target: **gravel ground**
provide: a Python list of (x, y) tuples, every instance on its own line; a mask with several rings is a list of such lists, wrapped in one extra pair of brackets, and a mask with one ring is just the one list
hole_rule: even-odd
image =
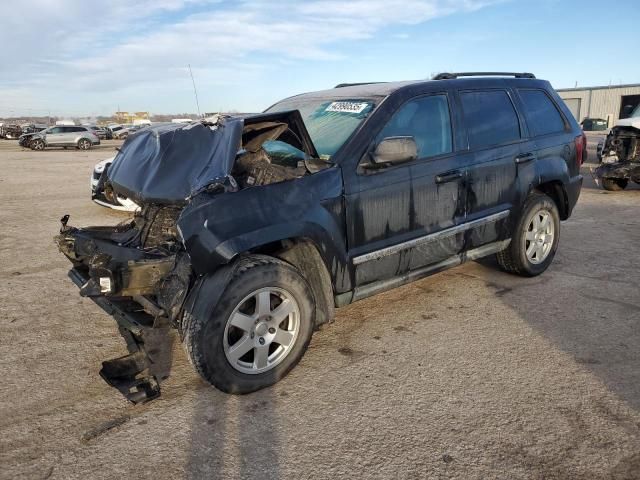
[(492, 262), (471, 263), (340, 309), (335, 323), (316, 333), (304, 359), (288, 377), (272, 388), (242, 397), (225, 395), (206, 385), (192, 370), (179, 343), (173, 336), (165, 346), (173, 363), (160, 400), (133, 407), (98, 377), (100, 362), (126, 353), (113, 321), (79, 293), (66, 276), (69, 265), (52, 243), (62, 215), (70, 212), (73, 225), (117, 223), (125, 216), (92, 204), (89, 199), (89, 175), (95, 162), (112, 155), (113, 141), (89, 152), (54, 150), (42, 152), (23, 151), (13, 142), (0, 140), (0, 372), (0, 478), (339, 478), (448, 478), (469, 479), (640, 478), (640, 299), (638, 295), (640, 256), (640, 188), (612, 194), (597, 190), (589, 181), (571, 220), (563, 224), (559, 251), (553, 266), (541, 277), (526, 279), (500, 273)]

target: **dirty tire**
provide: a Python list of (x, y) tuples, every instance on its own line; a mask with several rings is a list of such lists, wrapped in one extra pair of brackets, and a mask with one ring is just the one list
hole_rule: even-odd
[(605, 190), (610, 191), (619, 191), (623, 190), (627, 187), (628, 183), (627, 179), (603, 178), (602, 179), (602, 185)]
[(90, 140), (86, 139), (80, 139), (78, 142), (77, 147), (78, 149), (83, 150), (88, 150), (91, 148), (92, 144)]
[[(214, 312), (207, 318), (201, 318), (187, 313), (184, 329), (184, 344), (190, 359), (196, 370), (203, 378), (217, 388), (227, 393), (244, 394), (256, 391), (274, 384), (283, 378), (300, 360), (308, 347), (313, 331), (315, 309), (312, 291), (304, 277), (291, 265), (275, 258), (263, 255), (253, 255), (241, 260), (216, 306), (204, 304), (204, 308), (194, 308), (194, 311), (210, 311)], [(243, 373), (232, 366), (225, 353), (224, 338), (226, 327), (232, 314), (247, 296), (267, 287), (286, 290), (295, 300), (299, 309), (298, 334), (286, 356), (279, 363), (262, 373)], [(199, 298), (197, 302), (208, 302), (208, 298)]]
[(30, 147), (31, 149), (40, 151), (45, 149), (45, 144), (43, 140), (39, 139), (38, 139), (31, 142)]
[[(533, 191), (526, 200), (522, 212), (512, 236), (512, 240), (508, 247), (496, 254), (497, 262), (504, 271), (528, 277), (536, 276), (544, 272), (552, 262), (558, 246), (560, 230), (560, 220), (557, 205), (550, 197), (538, 191)], [(553, 240), (549, 251), (543, 261), (534, 264), (527, 256), (526, 249), (526, 236), (532, 216), (538, 212), (550, 215), (550, 219), (553, 223)]]

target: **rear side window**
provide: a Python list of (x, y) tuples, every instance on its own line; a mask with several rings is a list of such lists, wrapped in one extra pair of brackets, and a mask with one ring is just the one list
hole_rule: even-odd
[(412, 136), (416, 142), (418, 151), (418, 158), (425, 158), (452, 152), (452, 140), (451, 125), (447, 97), (443, 95), (433, 95), (414, 99), (404, 104), (393, 116), (377, 137), (378, 142), (387, 137), (398, 136)]
[(527, 122), (534, 136), (539, 136), (554, 133), (565, 132), (565, 124), (561, 115), (554, 104), (544, 91), (538, 90), (517, 90), (524, 104), (526, 114)]
[(503, 144), (512, 142), (520, 139), (520, 128), (518, 118), (514, 107), (505, 90), (489, 90), (485, 91), (461, 92), (461, 98), (464, 117), (468, 132), (469, 144), (471, 149)]

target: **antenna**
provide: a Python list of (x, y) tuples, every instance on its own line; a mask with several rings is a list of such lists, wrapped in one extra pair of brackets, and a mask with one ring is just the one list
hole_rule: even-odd
[(195, 83), (190, 64), (188, 64), (188, 66), (192, 81), (194, 89), (194, 93), (197, 107), (198, 115), (200, 118), (201, 116), (200, 111), (198, 98), (197, 91)]

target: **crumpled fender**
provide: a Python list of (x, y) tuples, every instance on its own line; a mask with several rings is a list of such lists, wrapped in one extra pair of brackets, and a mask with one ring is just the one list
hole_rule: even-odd
[(307, 238), (315, 244), (329, 271), (334, 274), (343, 270), (347, 260), (344, 221), (341, 217), (342, 187), (340, 168), (331, 168), (320, 172), (294, 180), (217, 195), (187, 207), (178, 220), (178, 226), (194, 269), (200, 275), (208, 273), (229, 262), (240, 254), (270, 243), (291, 238)]

